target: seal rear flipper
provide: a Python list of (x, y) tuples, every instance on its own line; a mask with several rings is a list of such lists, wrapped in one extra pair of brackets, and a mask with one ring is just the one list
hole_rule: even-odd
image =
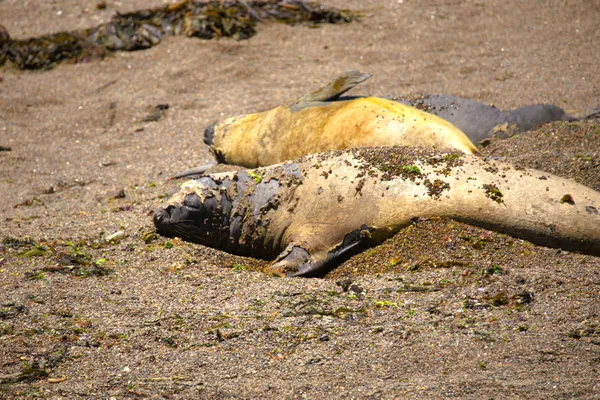
[(214, 166), (218, 164), (219, 163), (215, 161), (211, 161), (211, 162), (205, 164), (197, 167), (191, 168), (180, 173), (174, 175), (169, 179), (173, 180), (174, 179), (185, 178), (196, 175), (200, 175), (204, 174), (207, 170)]
[(558, 121), (576, 121), (577, 119), (568, 114), (561, 108), (552, 104), (534, 104), (532, 105), (524, 106), (513, 110), (504, 112), (508, 125), (514, 125), (518, 131), (522, 132), (530, 130), (549, 122)]
[(297, 107), (303, 108), (301, 104), (306, 103), (332, 101), (340, 97), (341, 95), (362, 82), (370, 78), (369, 74), (356, 71), (349, 71), (346, 72), (336, 79), (328, 84), (304, 96), (298, 100), (293, 102), (290, 107), (293, 109)]

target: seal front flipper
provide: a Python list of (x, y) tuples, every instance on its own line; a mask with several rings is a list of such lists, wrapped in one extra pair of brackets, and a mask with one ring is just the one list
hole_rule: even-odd
[[(200, 175), (204, 174), (207, 170), (223, 161), (219, 159), (219, 155), (213, 148), (212, 151), (216, 155), (217, 161), (212, 161), (200, 166), (195, 167), (184, 171), (175, 175), (170, 178), (171, 180), (180, 178), (184, 178), (196, 175)], [(204, 137), (204, 143), (212, 147), (215, 133), (215, 128), (216, 124), (212, 124), (205, 128)]]
[(311, 255), (301, 244), (290, 243), (271, 265), (265, 268), (265, 272), (271, 274), (282, 277), (287, 276), (295, 276), (297, 272), (304, 269), (306, 265), (311, 265)]
[(316, 276), (320, 276), (332, 268), (339, 263), (344, 255), (351, 253), (351, 250), (358, 248), (361, 242), (355, 242), (343, 248), (319, 256), (312, 255), (305, 249), (299, 245), (291, 244), (280, 254), (273, 264), (265, 268), (265, 272), (274, 275), (292, 277), (300, 276), (305, 277)]
[(348, 71), (333, 81), (322, 87), (304, 96), (298, 100), (291, 103), (290, 108), (294, 111), (296, 107), (304, 108), (303, 103), (323, 102), (336, 100), (338, 98), (343, 94), (357, 85), (370, 78), (369, 74), (356, 71)]
[(312, 246), (307, 242), (292, 241), (270, 266), (266, 267), (264, 272), (280, 276), (286, 276), (291, 277), (296, 276), (311, 277), (324, 275), (328, 271), (358, 251), (370, 245), (371, 233), (376, 229), (363, 225), (358, 228), (346, 233), (339, 244), (326, 248), (324, 243), (320, 240), (318, 246)]

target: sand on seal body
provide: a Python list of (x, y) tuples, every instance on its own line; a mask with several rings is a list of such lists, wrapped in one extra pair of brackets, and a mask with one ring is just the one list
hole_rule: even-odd
[(355, 149), (311, 155), (298, 160), (259, 169), (216, 174), (185, 182), (164, 206), (155, 211), (154, 222), (160, 235), (174, 236), (239, 255), (274, 260), (267, 271), (279, 275), (315, 275), (333, 266), (349, 253), (381, 242), (409, 224), (415, 217), (447, 217), (528, 240), (537, 244), (600, 255), (600, 193), (584, 186), (548, 173), (463, 154), (437, 152), (418, 148), (388, 147)]

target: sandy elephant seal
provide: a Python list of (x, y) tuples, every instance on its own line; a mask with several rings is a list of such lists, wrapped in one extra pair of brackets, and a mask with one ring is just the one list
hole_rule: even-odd
[(307, 156), (302, 159), (259, 169), (216, 174), (185, 182), (164, 206), (155, 211), (154, 220), (158, 233), (168, 236), (174, 236), (236, 254), (274, 261), (267, 272), (282, 275), (312, 275), (332, 266), (351, 251), (379, 243), (409, 224), (414, 217), (447, 217), (528, 240), (534, 243), (600, 255), (600, 193), (577, 183), (547, 173), (468, 155), (404, 147), (354, 149)]

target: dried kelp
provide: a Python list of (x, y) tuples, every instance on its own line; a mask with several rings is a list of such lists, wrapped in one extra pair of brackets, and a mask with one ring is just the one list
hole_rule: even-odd
[(8, 60), (19, 69), (48, 69), (60, 62), (68, 60), (74, 62), (105, 57), (108, 53), (118, 51), (132, 51), (150, 48), (159, 43), (164, 35), (183, 35), (205, 39), (211, 39), (217, 37), (232, 37), (239, 40), (250, 38), (256, 33), (257, 22), (274, 21), (291, 24), (345, 23), (356, 19), (357, 14), (347, 10), (338, 10), (300, 0), (232, 1), (213, 1), (203, 2), (188, 0), (176, 4), (166, 5), (160, 8), (115, 15), (109, 22), (89, 29), (51, 34), (23, 40), (12, 40), (6, 30), (0, 24), (0, 66)]

